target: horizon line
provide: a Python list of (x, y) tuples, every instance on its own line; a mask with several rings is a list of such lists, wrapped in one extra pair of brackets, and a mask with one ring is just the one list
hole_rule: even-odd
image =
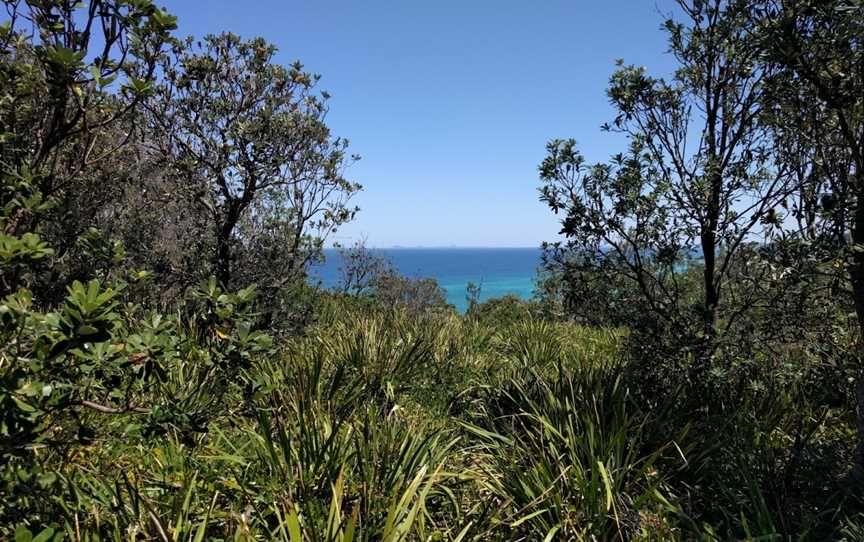
[[(543, 247), (540, 244), (536, 245), (511, 246), (455, 245), (399, 245), (377, 246), (366, 246), (367, 249), (375, 250), (398, 249), (536, 249), (540, 249)], [(334, 249), (338, 247), (332, 245), (323, 248), (328, 249)], [(351, 248), (349, 246), (340, 248)]]

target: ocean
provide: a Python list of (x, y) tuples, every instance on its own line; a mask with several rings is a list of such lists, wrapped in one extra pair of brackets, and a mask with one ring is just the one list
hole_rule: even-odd
[[(533, 295), (535, 273), (541, 264), (541, 248), (392, 248), (387, 249), (371, 249), (376, 253), (387, 257), (399, 272), (411, 278), (434, 278), (446, 292), (448, 302), (456, 307), (459, 312), (467, 310), (466, 288), (469, 281), (481, 286), (480, 301), (509, 294), (513, 294), (527, 300)], [(337, 285), (341, 263), (338, 251), (331, 249), (325, 249), (325, 263), (312, 268), (312, 277), (320, 280), (325, 288)]]

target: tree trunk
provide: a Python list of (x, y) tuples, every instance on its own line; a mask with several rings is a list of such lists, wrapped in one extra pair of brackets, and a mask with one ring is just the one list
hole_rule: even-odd
[(228, 288), (231, 277), (231, 241), (234, 229), (239, 219), (240, 213), (239, 204), (232, 202), (228, 204), (227, 214), (221, 223), (217, 222), (216, 241), (216, 249), (214, 265), (216, 278), (223, 288)]
[(230, 236), (223, 235), (225, 230), (222, 226), (217, 229), (216, 250), (214, 265), (215, 269), (215, 275), (219, 283), (224, 287), (227, 285), (230, 279)]
[[(703, 275), (703, 287), (704, 293), (702, 337), (700, 343), (699, 361), (703, 362), (710, 354), (716, 335), (716, 321), (720, 295), (716, 274), (717, 258), (717, 232), (719, 223), (720, 207), (720, 195), (723, 185), (721, 175), (714, 173), (711, 179), (711, 198), (707, 210), (707, 216), (702, 229), (700, 240), (704, 264)], [(712, 159), (709, 163), (714, 163), (717, 159)]]
[(713, 230), (709, 230), (702, 235), (701, 242), (704, 262), (703, 279), (704, 296), (705, 295), (703, 310), (703, 327), (704, 339), (707, 341), (713, 338), (715, 330), (716, 318), (716, 312), (719, 301), (719, 293), (717, 289), (715, 280), (716, 268), (716, 237)]

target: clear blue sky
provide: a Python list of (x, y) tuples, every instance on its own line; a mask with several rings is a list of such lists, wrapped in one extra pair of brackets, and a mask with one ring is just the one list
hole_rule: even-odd
[(343, 228), (336, 236), (342, 243), (365, 235), (370, 246), (535, 246), (556, 236), (557, 220), (537, 199), (537, 167), (544, 155), (545, 142), (554, 137), (576, 137), (589, 161), (603, 160), (622, 149), (621, 138), (600, 132), (599, 126), (614, 117), (604, 92), (616, 58), (647, 67), (653, 73), (668, 73), (672, 64), (660, 24), (671, 8), (670, 0), (338, 0), (194, 0), (162, 0), (162, 4), (179, 18), (179, 34), (200, 35), (228, 30), (245, 37), (262, 36), (279, 48), (278, 61), (288, 64), (298, 58), (309, 70), (322, 75), (321, 87), (332, 94), (329, 123), (335, 135), (348, 138), (362, 159), (348, 173), (365, 187), (355, 201), (362, 209), (355, 222)]

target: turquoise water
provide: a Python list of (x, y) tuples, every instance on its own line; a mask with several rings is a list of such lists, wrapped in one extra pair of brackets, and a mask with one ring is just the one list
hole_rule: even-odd
[[(537, 248), (395, 248), (391, 249), (374, 249), (376, 253), (386, 256), (401, 274), (414, 278), (433, 277), (446, 292), (448, 303), (453, 304), (461, 313), (467, 309), (466, 286), (470, 282), (481, 285), (481, 301), (511, 293), (525, 299), (530, 298), (533, 292), (535, 274), (541, 263), (541, 250)], [(325, 253), (325, 263), (313, 269), (313, 273), (326, 288), (335, 285), (339, 279), (340, 258), (337, 251), (328, 249)]]

